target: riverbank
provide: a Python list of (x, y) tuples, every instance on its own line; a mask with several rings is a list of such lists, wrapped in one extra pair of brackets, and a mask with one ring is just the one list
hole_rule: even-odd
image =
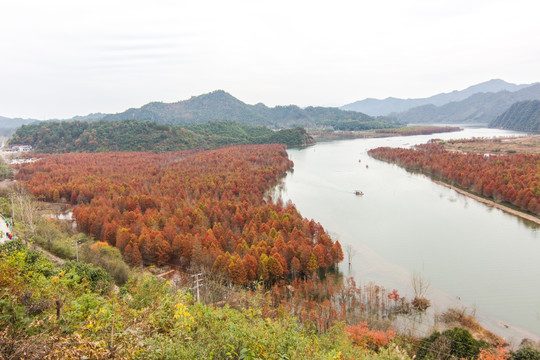
[(404, 127), (398, 128), (381, 129), (357, 131), (313, 131), (309, 133), (312, 138), (319, 142), (342, 140), (362, 139), (381, 138), (400, 136), (429, 135), (443, 133), (462, 131), (463, 129), (458, 127), (440, 126), (408, 126)]
[(535, 216), (512, 208), (482, 197), (452, 185), (442, 181), (431, 178), (433, 179), (431, 180), (438, 184), (449, 188), (454, 190), (459, 193), (489, 206), (499, 209), (507, 213), (514, 215), (532, 222), (540, 226), (540, 218)]
[(469, 139), (463, 139), (446, 141), (443, 146), (446, 150), (467, 153), (490, 154), (496, 155), (499, 154), (526, 153), (531, 154), (540, 154), (540, 135), (526, 135), (528, 136), (510, 137), (481, 138)]
[[(540, 326), (538, 320), (540, 289), (530, 285), (536, 283), (540, 268), (536, 255), (540, 250), (537, 224), (520, 218), (460, 194), (449, 187), (439, 185), (427, 177), (369, 157), (367, 150), (383, 146), (403, 148), (425, 143), (435, 136), (448, 143), (455, 139), (500, 137), (504, 140), (520, 133), (480, 128), (466, 128), (462, 131), (447, 134), (329, 142), (322, 142), (310, 148), (287, 150), (295, 168), (284, 180), (280, 193), (284, 202), (290, 200), (305, 217), (315, 219), (323, 225), (334, 239), (338, 239), (345, 250), (349, 245), (355, 253), (350, 270), (346, 263), (341, 269), (348, 276), (353, 276), (357, 283), (367, 284), (371, 281), (390, 289), (396, 289), (404, 296), (411, 297), (411, 274), (419, 274), (433, 285), (426, 295), (432, 302), (433, 310), (439, 314), (449, 308), (467, 309), (478, 317), (481, 324), (513, 344), (519, 344), (522, 338), (540, 339)], [(353, 196), (354, 188), (365, 192), (363, 197)], [(433, 320), (427, 324), (428, 329), (434, 324)]]

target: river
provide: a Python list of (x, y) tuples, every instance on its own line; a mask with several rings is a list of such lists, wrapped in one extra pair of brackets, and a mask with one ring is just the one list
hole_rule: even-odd
[[(294, 162), (294, 170), (285, 177), (280, 193), (283, 200), (291, 200), (303, 216), (319, 221), (335, 239), (340, 241), (344, 250), (349, 245), (354, 251), (351, 269), (344, 260), (342, 271), (363, 283), (372, 281), (391, 289), (395, 288), (404, 294), (412, 295), (412, 273), (430, 283), (427, 295), (433, 302), (432, 312), (441, 312), (450, 307), (467, 308), (469, 313), (475, 313), (484, 326), (514, 342), (526, 336), (538, 340), (540, 333), (540, 240), (537, 226), (517, 217), (487, 206), (432, 181), (424, 175), (410, 173), (400, 167), (373, 159), (367, 154), (368, 150), (379, 146), (406, 147), (427, 142), (431, 138), (445, 139), (518, 135), (522, 133), (491, 129), (470, 127), (461, 132), (403, 137), (347, 140), (321, 143), (302, 149), (288, 149), (289, 156)], [(362, 191), (364, 196), (355, 196), (354, 190)]]

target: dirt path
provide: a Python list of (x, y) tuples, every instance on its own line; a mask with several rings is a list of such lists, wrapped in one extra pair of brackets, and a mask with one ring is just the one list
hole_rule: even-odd
[(491, 207), (494, 207), (499, 209), (510, 214), (517, 216), (540, 225), (540, 219), (530, 214), (525, 213), (511, 208), (490, 200), (484, 198), (476, 195), (469, 192), (456, 187), (444, 182), (432, 179), (436, 183), (452, 189), (459, 193), (485, 204)]
[(62, 259), (40, 247), (40, 246), (34, 243), (35, 244), (31, 245), (32, 249), (40, 252), (46, 256), (49, 260), (58, 265), (64, 264), (63, 263), (67, 260)]

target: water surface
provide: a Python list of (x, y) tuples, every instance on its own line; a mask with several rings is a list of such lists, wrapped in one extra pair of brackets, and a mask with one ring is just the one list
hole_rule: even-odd
[[(294, 162), (294, 171), (285, 178), (281, 194), (284, 200), (291, 200), (305, 217), (312, 218), (321, 223), (344, 247), (351, 245), (355, 252), (350, 273), (362, 282), (374, 281), (388, 288), (398, 288), (401, 293), (412, 293), (411, 274), (415, 273), (430, 282), (430, 295), (439, 299), (439, 312), (448, 306), (474, 307), (486, 320), (491, 319), (491, 327), (521, 327), (535, 334), (540, 334), (540, 260), (540, 240), (537, 226), (493, 208), (486, 206), (443, 186), (435, 184), (427, 176), (410, 173), (400, 167), (373, 159), (367, 155), (367, 150), (381, 146), (406, 147), (426, 142), (435, 137), (442, 139), (505, 136), (519, 133), (500, 130), (479, 128), (467, 128), (461, 132), (419, 136), (348, 140), (322, 143), (303, 149), (291, 149), (287, 151)], [(363, 196), (354, 196), (354, 190), (362, 190)], [(342, 270), (349, 273), (345, 259)]]

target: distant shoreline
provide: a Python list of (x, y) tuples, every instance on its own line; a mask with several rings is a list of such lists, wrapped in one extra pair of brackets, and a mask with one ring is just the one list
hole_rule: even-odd
[(442, 126), (406, 126), (401, 128), (379, 129), (352, 131), (311, 131), (307, 133), (318, 142), (324, 142), (342, 140), (381, 138), (401, 136), (428, 135), (458, 131), (462, 131), (464, 129), (458, 127)]
[(522, 218), (535, 223), (535, 224), (540, 225), (540, 218), (534, 216), (518, 210), (509, 207), (488, 199), (484, 198), (472, 193), (452, 185), (442, 181), (431, 178), (433, 182), (444, 186), (454, 190), (459, 193), (480, 202), (492, 207), (499, 209), (505, 212)]

